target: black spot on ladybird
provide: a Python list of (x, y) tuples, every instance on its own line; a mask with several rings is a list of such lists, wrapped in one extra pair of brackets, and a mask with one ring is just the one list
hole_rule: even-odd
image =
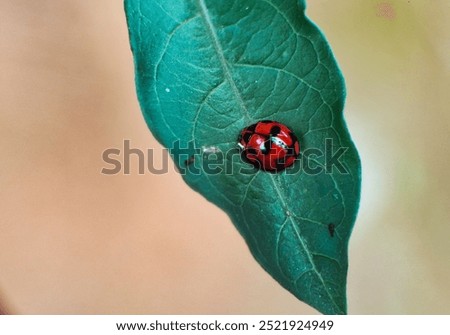
[(296, 148), (291, 147), (290, 146), (287, 150), (286, 156), (296, 156), (295, 149)]
[(252, 134), (251, 132), (247, 132), (243, 135), (243, 139), (246, 144), (250, 139), (252, 135)]
[(281, 132), (281, 128), (278, 126), (273, 126), (270, 131), (270, 133), (272, 136), (276, 136)]
[(253, 148), (248, 148), (247, 150), (246, 148), (246, 153), (252, 155), (257, 155), (257, 150)]
[(247, 130), (250, 134), (255, 132), (257, 124), (254, 124), (246, 128), (246, 132)]
[(297, 137), (294, 133), (290, 133), (290, 136), (292, 140), (292, 143), (294, 143), (298, 142), (298, 138)]
[(269, 139), (264, 142), (264, 150), (261, 152), (265, 155), (269, 154), (271, 149), (272, 143), (273, 142)]

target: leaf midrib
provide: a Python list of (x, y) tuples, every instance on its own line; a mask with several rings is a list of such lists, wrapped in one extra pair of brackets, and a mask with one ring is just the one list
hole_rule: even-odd
[[(243, 117), (248, 124), (252, 119), (234, 80), (230, 71), (227, 60), (225, 58), (223, 49), (218, 37), (216, 29), (212, 21), (204, 0), (198, 0), (198, 4), (200, 8), (201, 14), (206, 24), (207, 30), (213, 43), (214, 48), (223, 71), (224, 76), (230, 85), (234, 95), (243, 113)], [(330, 300), (338, 311), (345, 313), (339, 306), (328, 289), (322, 276), (318, 270), (312, 257), (312, 254), (301, 235), (298, 227), (291, 216), (287, 218), (293, 226), (295, 232), (301, 246), (304, 250), (311, 265), (313, 270), (323, 287)], [(282, 204), (284, 209), (291, 211), (280, 188), (278, 181), (276, 181), (273, 175), (270, 175), (274, 187)]]
[[(314, 261), (312, 258), (312, 254), (303, 238), (302, 237), (298, 227), (291, 216), (286, 217), (291, 223), (296, 234), (297, 238), (307, 257), (310, 264), (311, 264), (313, 272), (314, 272), (322, 285), (330, 300), (336, 307), (339, 311), (343, 312), (329, 291), (321, 274), (317, 269)], [(285, 196), (279, 186), (279, 183), (275, 179), (273, 175), (270, 175), (271, 180), (274, 187), (278, 195), (278, 197), (282, 203), (283, 208), (293, 213), (289, 206), (285, 200)]]
[(201, 14), (206, 24), (207, 29), (214, 46), (216, 52), (226, 80), (228, 81), (239, 105), (244, 114), (243, 117), (248, 122), (252, 119), (250, 115), (239, 91), (228, 66), (228, 63), (224, 55), (223, 49), (218, 37), (216, 29), (212, 21), (205, 3), (204, 0), (197, 0), (200, 8)]

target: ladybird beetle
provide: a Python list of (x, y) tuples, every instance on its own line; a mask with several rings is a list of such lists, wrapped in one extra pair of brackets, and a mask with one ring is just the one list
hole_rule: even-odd
[(241, 150), (243, 160), (265, 171), (272, 172), (279, 172), (292, 165), (299, 154), (300, 150), (300, 146), (297, 138), (293, 132), (285, 125), (275, 121), (267, 120), (263, 120), (244, 128), (241, 132), (238, 139), (238, 145)]

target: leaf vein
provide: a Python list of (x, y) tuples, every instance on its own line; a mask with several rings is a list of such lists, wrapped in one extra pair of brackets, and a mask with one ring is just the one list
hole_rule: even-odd
[(214, 47), (223, 70), (224, 75), (226, 79), (230, 85), (232, 90), (241, 109), (244, 113), (244, 116), (247, 121), (252, 119), (234, 80), (228, 65), (228, 61), (226, 60), (222, 46), (217, 35), (217, 32), (212, 21), (207, 8), (204, 0), (197, 0), (200, 7), (202, 16), (205, 22), (210, 36), (213, 42)]
[[(301, 235), (298, 225), (294, 221), (291, 216), (288, 216), (287, 220), (291, 222), (293, 228), (297, 238), (308, 259), (308, 260), (312, 267), (312, 269), (322, 285), (330, 300), (336, 307), (339, 310), (341, 310), (339, 306), (338, 306), (325, 283), (324, 279), (318, 270), (312, 257), (312, 253)], [(289, 207), (285, 201), (285, 197), (275, 179), (273, 175), (270, 175), (274, 187), (283, 206), (284, 210), (289, 210)]]

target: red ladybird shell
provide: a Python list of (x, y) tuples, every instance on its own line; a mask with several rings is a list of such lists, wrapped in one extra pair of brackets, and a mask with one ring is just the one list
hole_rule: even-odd
[(270, 172), (279, 172), (292, 165), (299, 154), (300, 150), (300, 146), (297, 138), (293, 132), (285, 125), (276, 121), (264, 120), (251, 125), (243, 129), (238, 139), (238, 144), (242, 151), (242, 156), (244, 160), (258, 168)]

